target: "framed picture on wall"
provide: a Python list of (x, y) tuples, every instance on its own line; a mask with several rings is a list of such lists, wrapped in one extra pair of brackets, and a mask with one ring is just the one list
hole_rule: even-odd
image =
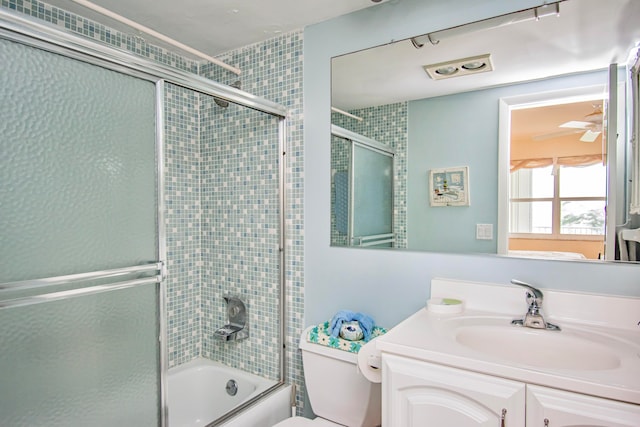
[(469, 181), (469, 169), (467, 165), (462, 167), (458, 167), (442, 169), (433, 169), (429, 171), (429, 193), (430, 206), (438, 207), (449, 206), (470, 206)]

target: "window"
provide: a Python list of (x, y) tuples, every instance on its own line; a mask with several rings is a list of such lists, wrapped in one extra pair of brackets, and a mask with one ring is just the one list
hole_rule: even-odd
[(603, 236), (605, 228), (606, 180), (606, 167), (599, 163), (587, 166), (550, 166), (535, 168), (522, 168), (511, 173), (510, 216), (510, 234), (542, 235), (547, 239), (582, 236)]

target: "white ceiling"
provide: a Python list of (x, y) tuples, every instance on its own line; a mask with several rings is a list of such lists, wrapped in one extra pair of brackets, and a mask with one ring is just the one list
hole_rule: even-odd
[[(408, 40), (335, 58), (332, 67), (332, 105), (345, 110), (436, 96), (575, 72), (606, 68), (610, 62), (625, 62), (630, 48), (640, 42), (640, 0), (567, 0), (560, 3), (560, 17), (546, 17), (539, 21), (529, 21), (443, 40), (436, 46), (427, 43), (420, 49), (415, 49)], [(368, 0), (93, 0), (94, 3), (205, 53), (214, 56), (319, 22), (379, 4)], [(421, 66), (490, 52), (495, 71), (476, 75), (435, 81), (428, 78)], [(48, 3), (124, 32), (136, 34), (135, 30), (68, 0), (47, 0)], [(152, 44), (168, 47), (148, 36), (140, 35)], [(199, 60), (195, 56), (180, 52), (184, 56)]]
[[(377, 5), (370, 0), (178, 0), (89, 0), (94, 4), (116, 13), (191, 47), (213, 56), (274, 37), (278, 34), (287, 32), (358, 10)], [(44, 0), (49, 4), (98, 22), (120, 31), (132, 33), (131, 29), (116, 21), (105, 17), (70, 0)], [(163, 43), (143, 35), (150, 43), (167, 47)], [(185, 57), (196, 58), (182, 52)]]
[[(640, 42), (640, 0), (568, 0), (560, 3), (560, 15), (546, 17), (538, 21), (532, 20), (443, 40), (437, 45), (426, 44), (418, 50), (407, 40), (335, 58), (332, 65), (332, 105), (347, 111), (358, 108), (431, 97), (559, 75), (607, 68), (611, 62), (625, 63), (631, 48)], [(490, 53), (495, 71), (441, 80), (431, 80), (423, 70), (424, 65), (480, 55)]]

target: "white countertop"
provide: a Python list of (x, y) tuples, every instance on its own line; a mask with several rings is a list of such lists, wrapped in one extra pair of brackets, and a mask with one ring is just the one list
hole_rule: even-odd
[[(545, 300), (549, 295), (556, 313), (561, 313), (565, 307), (570, 316), (551, 315), (546, 319), (562, 326), (561, 332), (539, 330), (509, 325), (512, 319), (523, 316), (526, 310), (523, 289), (515, 288), (523, 300), (516, 305), (520, 311), (519, 316), (474, 308), (491, 306), (504, 299), (504, 292), (510, 293), (514, 290), (510, 287), (444, 281), (432, 288), (432, 294), (441, 297), (450, 289), (452, 297), (465, 300), (467, 307), (462, 314), (435, 314), (422, 309), (374, 341), (378, 351), (400, 355), (419, 360), (539, 385), (633, 403), (640, 404), (640, 326), (632, 324), (636, 316), (640, 316), (640, 299), (587, 295), (545, 291)], [(501, 349), (493, 350), (493, 355), (464, 345), (458, 342), (455, 337), (459, 327), (472, 327), (476, 325), (485, 325), (498, 331), (507, 331), (503, 328), (521, 328), (525, 333), (540, 334), (556, 334), (552, 338), (561, 344), (557, 350), (560, 358), (569, 352), (562, 348), (566, 336), (568, 343), (584, 342), (616, 355), (619, 363), (599, 369), (584, 369), (579, 366), (589, 363), (590, 354), (581, 354), (576, 364), (562, 363), (550, 367), (543, 363), (535, 366), (500, 357)], [(482, 288), (481, 297), (485, 302), (477, 300), (478, 285)], [(566, 304), (577, 305), (581, 309), (567, 308)], [(598, 306), (598, 310), (585, 310), (594, 304)], [(470, 288), (470, 294), (464, 291), (465, 286)], [(506, 311), (513, 312), (513, 306)]]

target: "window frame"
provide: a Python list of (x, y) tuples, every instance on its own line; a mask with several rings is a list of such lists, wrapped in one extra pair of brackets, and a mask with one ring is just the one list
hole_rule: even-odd
[[(553, 174), (553, 197), (522, 197), (518, 198), (511, 197), (511, 189), (509, 196), (509, 213), (514, 203), (531, 202), (552, 202), (552, 212), (552, 228), (551, 233), (518, 233), (508, 232), (509, 238), (523, 239), (554, 240), (566, 240), (601, 241), (605, 238), (605, 233), (599, 234), (565, 234), (561, 233), (561, 207), (563, 202), (604, 201), (606, 208), (607, 196), (560, 197), (560, 183), (562, 166), (557, 168), (557, 173)], [(509, 230), (511, 227), (512, 218), (510, 214), (509, 219)]]

